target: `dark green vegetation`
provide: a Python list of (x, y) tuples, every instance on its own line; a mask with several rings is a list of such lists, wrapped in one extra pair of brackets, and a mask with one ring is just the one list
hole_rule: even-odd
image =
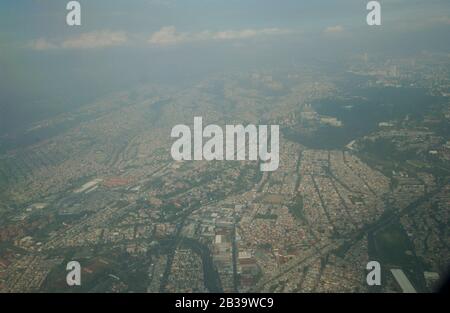
[(220, 277), (215, 266), (214, 265), (210, 250), (209, 250), (208, 246), (203, 244), (196, 240), (188, 238), (182, 238), (181, 245), (190, 249), (200, 256), (202, 260), (204, 280), (205, 286), (210, 292), (222, 292), (222, 288), (221, 284)]
[(303, 211), (303, 197), (300, 195), (296, 195), (296, 196), (293, 200), (291, 205), (288, 206), (289, 211), (296, 219), (300, 220), (304, 220)]
[(387, 271), (393, 268), (401, 268), (405, 273), (415, 288), (419, 291), (423, 289), (425, 285), (423, 274), (423, 266), (421, 262), (416, 256), (414, 247), (407, 234), (399, 221), (395, 221), (395, 223), (391, 223), (373, 234), (373, 244), (370, 248), (370, 255), (375, 256), (382, 266), (385, 275), (391, 275)]
[[(288, 139), (302, 144), (315, 149), (333, 149), (342, 148), (355, 139), (366, 135), (376, 130), (380, 122), (403, 118), (407, 117), (411, 120), (420, 120), (431, 106), (441, 103), (443, 99), (439, 97), (434, 97), (427, 94), (425, 90), (421, 89), (383, 87), (385, 88), (378, 88), (356, 89), (351, 91), (353, 97), (349, 98), (331, 98), (318, 100), (312, 103), (313, 108), (321, 115), (335, 117), (343, 123), (343, 127), (337, 127), (321, 124), (315, 126), (315, 130), (311, 132), (305, 132), (304, 129), (294, 129), (288, 128), (283, 130)], [(306, 123), (299, 116), (298, 124)]]
[(256, 214), (255, 217), (257, 219), (262, 219), (275, 220), (279, 217), (275, 214), (271, 214), (267, 213), (268, 214)]

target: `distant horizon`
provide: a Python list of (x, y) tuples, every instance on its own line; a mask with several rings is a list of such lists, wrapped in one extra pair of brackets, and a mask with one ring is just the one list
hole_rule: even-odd
[(190, 2), (170, 0), (138, 0), (124, 6), (121, 1), (80, 1), (83, 11), (81, 26), (70, 27), (65, 24), (66, 2), (43, 1), (3, 1), (0, 5), (0, 68), (5, 75), (0, 75), (0, 134), (4, 134), (43, 118), (67, 111), (117, 90), (123, 90), (138, 83), (164, 81), (170, 84), (197, 79), (232, 68), (308, 64), (322, 60), (331, 61), (344, 60), (353, 55), (366, 53), (387, 58), (416, 55), (424, 51), (436, 53), (448, 53), (450, 46), (450, 7), (445, 0), (421, 1), (383, 1), (383, 25), (374, 29), (365, 24), (366, 9), (364, 1), (350, 0), (344, 1), (328, 0), (319, 4), (308, 1), (285, 0), (281, 6), (278, 1), (214, 1), (194, 0)]

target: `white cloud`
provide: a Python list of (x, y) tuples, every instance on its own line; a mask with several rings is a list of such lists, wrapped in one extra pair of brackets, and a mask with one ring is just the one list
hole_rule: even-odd
[(448, 16), (441, 16), (439, 17), (435, 18), (431, 21), (437, 22), (435, 23), (450, 25), (450, 17)]
[(177, 32), (175, 27), (173, 26), (166, 26), (168, 27), (163, 27), (158, 31), (152, 34), (149, 40), (150, 43), (153, 44), (160, 45), (164, 45), (175, 44), (187, 41), (189, 37), (187, 33), (179, 33)]
[(66, 40), (61, 43), (61, 47), (67, 49), (88, 49), (108, 47), (121, 45), (127, 42), (127, 36), (125, 32), (98, 31), (100, 32), (93, 32), (81, 34), (80, 36)]
[(245, 39), (262, 36), (269, 36), (285, 34), (289, 33), (289, 30), (276, 28), (254, 29), (232, 30), (213, 32), (208, 30), (197, 32), (178, 32), (174, 26), (165, 26), (151, 35), (149, 42), (150, 44), (163, 46), (168, 45), (173, 45), (188, 42), (215, 40), (217, 41)]
[(29, 45), (31, 48), (31, 49), (40, 51), (54, 49), (58, 47), (44, 38), (39, 38), (39, 39), (31, 41)]
[(162, 46), (173, 45), (190, 42), (209, 41), (221, 41), (247, 39), (259, 37), (280, 35), (290, 33), (290, 30), (277, 28), (249, 29), (219, 31), (215, 32), (206, 30), (197, 32), (178, 32), (175, 26), (165, 26), (152, 34), (148, 39), (139, 35), (132, 36), (123, 31), (96, 31), (84, 33), (77, 36), (59, 40), (50, 40), (43, 38), (31, 41), (29, 47), (34, 50), (41, 51), (58, 49), (63, 50), (92, 49), (119, 46), (123, 45), (130, 41), (137, 43), (144, 41), (156, 46)]
[(335, 34), (344, 32), (344, 27), (340, 25), (335, 25), (337, 26), (331, 26), (326, 28), (324, 31), (325, 34)]
[(92, 49), (123, 45), (126, 43), (128, 39), (126, 33), (121, 31), (116, 32), (108, 31), (96, 31), (81, 34), (81, 35), (57, 42), (51, 42), (44, 38), (42, 38), (35, 40), (30, 43), (30, 47), (35, 50), (41, 51), (45, 50), (58, 49)]

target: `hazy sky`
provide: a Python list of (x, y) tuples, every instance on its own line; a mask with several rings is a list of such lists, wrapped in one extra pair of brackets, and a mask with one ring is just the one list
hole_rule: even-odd
[[(349, 31), (356, 31), (365, 26), (366, 5), (368, 1), (360, 0), (320, 0), (316, 1), (294, 0), (165, 0), (109, 0), (81, 1), (83, 17), (81, 27), (66, 27), (65, 22), (66, 11), (65, 6), (68, 1), (41, 0), (0, 1), (0, 20), (2, 39), (2, 46), (7, 41), (11, 44), (19, 44), (24, 41), (42, 38), (49, 40), (64, 40), (88, 32), (102, 31), (119, 32), (126, 32), (129, 37), (142, 36), (146, 38), (165, 27), (174, 26), (179, 33), (190, 33), (234, 31), (250, 29), (255, 31), (268, 28), (286, 29), (314, 33), (320, 32), (328, 27), (341, 26)], [(446, 0), (382, 0), (382, 4), (384, 24), (381, 31), (413, 31), (447, 25), (450, 23), (450, 2)], [(130, 43), (136, 43), (134, 38), (128, 38)]]
[(104, 93), (145, 81), (175, 83), (184, 79), (199, 78), (213, 71), (234, 68), (268, 66), (284, 62), (308, 61), (308, 57), (336, 58), (354, 53), (366, 52), (385, 55), (412, 54), (425, 50), (450, 53), (450, 0), (382, 0), (382, 27), (369, 27), (366, 23), (366, 0), (179, 0), (88, 0), (80, 1), (82, 8), (82, 27), (70, 27), (65, 24), (67, 0), (1, 0), (0, 8), (0, 133), (23, 120), (30, 120), (82, 104)]

